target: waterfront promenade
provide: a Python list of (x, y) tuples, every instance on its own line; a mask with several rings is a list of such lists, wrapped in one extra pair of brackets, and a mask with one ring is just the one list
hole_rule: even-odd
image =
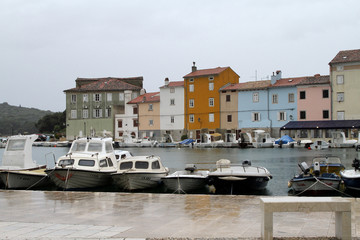
[[(261, 233), (261, 213), (259, 196), (201, 195), (155, 194), (142, 193), (88, 192), (36, 191), (22, 191), (0, 190), (0, 239), (102, 239), (189, 238), (217, 238), (260, 239)], [(324, 236), (326, 240), (335, 236), (335, 213), (301, 213), (274, 213), (274, 237), (284, 239), (296, 237), (300, 238), (318, 239)], [(352, 202), (352, 233), (353, 239), (360, 239), (360, 200), (355, 198), (349, 198)]]

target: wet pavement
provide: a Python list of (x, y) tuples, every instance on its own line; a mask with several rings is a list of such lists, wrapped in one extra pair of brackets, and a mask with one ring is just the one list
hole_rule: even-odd
[[(199, 238), (216, 238), (260, 239), (261, 233), (261, 213), (259, 196), (201, 195), (157, 194), (137, 193), (91, 192), (30, 191), (22, 191), (0, 190), (0, 239), (107, 239), (186, 238), (190, 239)], [(318, 239), (322, 237), (329, 239), (335, 237), (335, 213), (274, 213), (274, 237), (289, 239), (295, 237)], [(355, 198), (349, 198), (352, 202), (352, 233), (353, 239), (360, 239), (360, 200)]]

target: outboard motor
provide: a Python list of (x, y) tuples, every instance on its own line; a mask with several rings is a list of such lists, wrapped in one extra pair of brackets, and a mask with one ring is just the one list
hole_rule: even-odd
[(314, 162), (314, 167), (313, 171), (314, 169), (314, 174), (315, 176), (319, 176), (320, 174), (320, 163), (318, 162)]
[(242, 166), (251, 166), (251, 161), (249, 160), (245, 160), (242, 162)]
[(310, 170), (310, 169), (306, 163), (307, 162), (303, 162), (299, 164), (298, 165), (304, 174), (307, 174)]
[(360, 169), (360, 160), (355, 158), (353, 161), (352, 166), (353, 167), (355, 168), (355, 172), (356, 171)]
[(186, 164), (185, 169), (187, 171), (193, 172), (197, 169), (195, 164)]

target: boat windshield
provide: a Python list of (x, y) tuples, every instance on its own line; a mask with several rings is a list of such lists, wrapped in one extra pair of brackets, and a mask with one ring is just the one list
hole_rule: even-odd
[(10, 139), (8, 142), (7, 152), (8, 151), (20, 151), (25, 149), (25, 145), (26, 139)]
[(90, 142), (88, 146), (88, 151), (91, 152), (101, 152), (102, 148), (102, 143), (100, 143)]
[(160, 169), (160, 165), (159, 161), (156, 161), (152, 162), (152, 169)]
[(84, 152), (86, 147), (86, 142), (74, 142), (71, 149), (71, 152)]

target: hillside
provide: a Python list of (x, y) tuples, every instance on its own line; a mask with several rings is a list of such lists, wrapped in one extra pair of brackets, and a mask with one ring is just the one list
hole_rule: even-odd
[(10, 135), (19, 134), (19, 133), (24, 134), (37, 133), (38, 131), (35, 125), (39, 119), (48, 114), (54, 113), (50, 111), (45, 111), (33, 108), (27, 108), (19, 106), (12, 106), (5, 102), (0, 104), (0, 136), (6, 136)]

